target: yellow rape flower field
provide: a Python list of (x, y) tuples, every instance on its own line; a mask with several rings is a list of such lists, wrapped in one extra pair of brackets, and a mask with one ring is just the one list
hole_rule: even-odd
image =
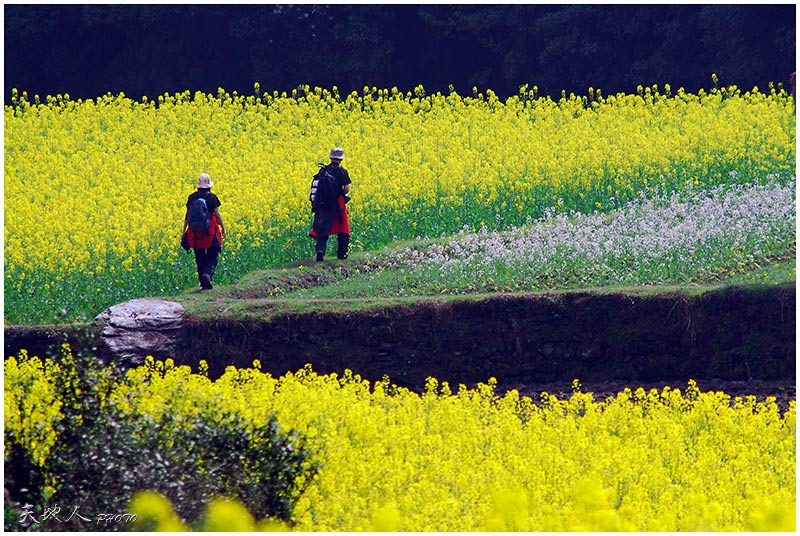
[[(302, 433), (322, 468), (294, 509), (295, 531), (390, 531), (638, 531), (795, 530), (796, 407), (793, 401), (782, 415), (772, 398), (758, 403), (754, 397), (732, 400), (725, 393), (700, 393), (692, 380), (683, 389), (666, 387), (660, 392), (628, 389), (605, 401), (596, 401), (575, 383), (575, 394), (565, 401), (543, 392), (537, 403), (513, 390), (502, 396), (495, 394), (493, 379), (472, 389), (441, 384), (431, 377), (424, 394), (416, 394), (383, 381), (371, 383), (348, 371), (342, 376), (316, 374), (309, 366), (278, 379), (260, 371), (258, 362), (250, 369), (229, 369), (216, 382), (187, 368), (150, 360), (118, 382), (107, 399), (120, 411), (158, 420), (165, 412), (178, 420), (203, 412), (243, 414), (251, 423), (264, 422), (274, 411), (282, 427)], [(50, 423), (59, 408), (48, 403), (52, 377), (36, 357), (6, 360), (5, 426), (41, 458), (48, 456)], [(136, 496), (131, 508), (163, 529), (182, 528), (166, 500), (148, 494)], [(216, 516), (232, 515), (245, 528), (261, 527), (235, 504), (214, 502), (208, 507)], [(39, 405), (23, 415), (13, 393), (24, 393)]]
[[(505, 230), (554, 213), (610, 211), (637, 197), (689, 190), (700, 192), (731, 184), (794, 184), (796, 160), (795, 103), (784, 90), (744, 92), (733, 86), (690, 94), (667, 87), (639, 88), (635, 94), (540, 97), (534, 87), (502, 101), (489, 91), (468, 96), (369, 88), (347, 95), (305, 86), (289, 94), (263, 93), (257, 85), (253, 95), (185, 93), (135, 101), (121, 94), (77, 102), (64, 95), (42, 99), (17, 93), (4, 109), (5, 183), (5, 320), (11, 324), (84, 321), (116, 302), (149, 295), (174, 296), (195, 285), (193, 259), (178, 247), (185, 202), (202, 171), (211, 174), (228, 232), (216, 283), (230, 283), (254, 270), (307, 259), (312, 253), (308, 191), (312, 175), (334, 145), (344, 147), (353, 187), (349, 209), (355, 249), (366, 252), (398, 240), (454, 234), (464, 228)], [(723, 393), (700, 393), (694, 382), (657, 391), (630, 388), (603, 402), (579, 389), (566, 401), (544, 393), (536, 401), (514, 392), (496, 394), (494, 379), (471, 389), (430, 380), (422, 395), (384, 381), (371, 383), (355, 373), (320, 375), (308, 367), (278, 378), (262, 372), (257, 361), (251, 369), (230, 368), (219, 379), (151, 359), (109, 387), (102, 404), (155, 422), (166, 413), (179, 423), (202, 412), (239, 415), (255, 426), (275, 416), (283, 429), (299, 433), (320, 469), (293, 509), (294, 530), (307, 531), (717, 531), (796, 530), (796, 403), (781, 411), (774, 400), (732, 399)], [(33, 465), (47, 466), (64, 406), (59, 398), (58, 364), (24, 354), (6, 359), (4, 369), (4, 435), (23, 447)], [(240, 529), (288, 528), (269, 520), (249, 519), (240, 504), (222, 499), (208, 504), (207, 528), (230, 526), (223, 520), (234, 517)], [(152, 517), (161, 529), (186, 528), (165, 499), (148, 493), (134, 497), (132, 512)]]
[(636, 94), (566, 96), (556, 101), (524, 86), (518, 95), (501, 101), (492, 93), (426, 95), (422, 86), (411, 93), (371, 87), (342, 97), (337, 90), (303, 87), (288, 95), (255, 91), (255, 95), (184, 93), (134, 101), (121, 94), (74, 102), (66, 94), (41, 100), (18, 94), (4, 110), (5, 182), (5, 316), (10, 323), (86, 320), (112, 304), (139, 296), (178, 294), (193, 284), (191, 259), (178, 246), (185, 202), (201, 172), (210, 172), (229, 233), (218, 275), (222, 284), (253, 270), (307, 258), (311, 252), (308, 189), (312, 175), (334, 145), (345, 147), (346, 165), (354, 182), (350, 210), (355, 249), (370, 250), (399, 239), (455, 233), (463, 228), (499, 230), (540, 218), (547, 208), (585, 212), (611, 210), (643, 192), (706, 187), (739, 181), (791, 180), (796, 165), (794, 100), (782, 90), (744, 92), (732, 87), (691, 94), (666, 88), (640, 88)]

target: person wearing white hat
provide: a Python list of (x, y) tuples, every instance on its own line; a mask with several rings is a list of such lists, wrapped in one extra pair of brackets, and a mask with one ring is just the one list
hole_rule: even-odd
[[(322, 262), (327, 248), (328, 236), (337, 235), (337, 259), (344, 259), (348, 256), (350, 237), (350, 228), (346, 203), (350, 200), (349, 196), (351, 180), (346, 169), (341, 166), (344, 156), (344, 149), (335, 146), (329, 153), (330, 164), (321, 167), (320, 171), (314, 178), (310, 195), (314, 216), (312, 228), (308, 235), (316, 241), (315, 249), (317, 262)], [(334, 199), (323, 206), (318, 205), (318, 194), (325, 190), (332, 190)], [(319, 180), (329, 180), (331, 184), (329, 189), (320, 187)]]
[(227, 236), (219, 209), (221, 202), (215, 194), (211, 193), (211, 189), (214, 184), (208, 173), (200, 173), (197, 184), (197, 191), (189, 195), (186, 205), (187, 209), (184, 220), (182, 242), (189, 248), (194, 249), (198, 278), (202, 289), (208, 290), (213, 288), (212, 282), (218, 263), (218, 256), (221, 251), (222, 239)]

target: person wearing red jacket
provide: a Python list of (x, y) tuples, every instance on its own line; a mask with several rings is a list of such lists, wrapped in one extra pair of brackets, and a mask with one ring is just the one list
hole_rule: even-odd
[[(211, 192), (212, 182), (208, 173), (202, 173), (199, 177), (196, 191), (189, 196), (186, 205), (187, 209), (183, 225), (183, 231), (187, 238), (188, 246), (194, 249), (198, 278), (202, 289), (208, 290), (213, 288), (212, 282), (218, 263), (218, 257), (221, 250), (222, 239), (227, 236), (219, 209), (221, 203), (217, 196)], [(197, 199), (205, 200), (211, 223), (210, 227), (205, 231), (193, 231), (189, 224), (190, 208)]]

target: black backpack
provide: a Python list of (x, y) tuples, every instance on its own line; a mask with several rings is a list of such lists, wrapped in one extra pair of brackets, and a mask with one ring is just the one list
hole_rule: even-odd
[(198, 197), (189, 205), (188, 221), (189, 229), (196, 233), (206, 232), (211, 226), (211, 221), (206, 200), (202, 197)]
[(338, 197), (340, 188), (337, 188), (338, 184), (332, 173), (325, 167), (321, 167), (319, 171), (313, 178), (309, 198), (311, 202), (312, 211), (315, 212), (319, 210), (332, 208), (338, 206)]

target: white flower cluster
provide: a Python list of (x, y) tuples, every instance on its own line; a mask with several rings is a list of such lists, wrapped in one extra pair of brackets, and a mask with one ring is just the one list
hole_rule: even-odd
[(795, 179), (788, 184), (755, 184), (719, 187), (704, 192), (683, 192), (638, 199), (611, 213), (595, 213), (590, 215), (550, 213), (530, 226), (499, 232), (462, 233), (450, 241), (434, 244), (424, 249), (405, 249), (390, 255), (387, 267), (422, 270), (429, 279), (433, 270), (437, 270), (440, 281), (467, 280), (470, 288), (486, 287), (485, 281), (520, 288), (551, 286), (546, 282), (660, 283), (697, 280), (734, 268), (751, 267), (768, 259), (785, 256), (795, 248)]

